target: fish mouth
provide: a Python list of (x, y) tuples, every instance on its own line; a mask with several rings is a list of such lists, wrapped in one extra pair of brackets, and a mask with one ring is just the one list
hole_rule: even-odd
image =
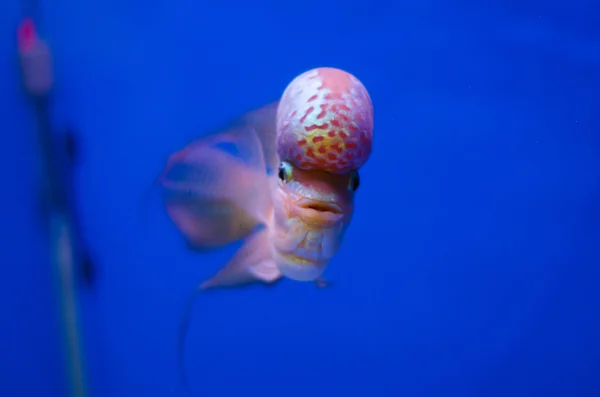
[(334, 203), (307, 199), (302, 199), (297, 204), (297, 213), (302, 221), (310, 225), (319, 226), (327, 226), (334, 225), (342, 219), (344, 215), (341, 207)]

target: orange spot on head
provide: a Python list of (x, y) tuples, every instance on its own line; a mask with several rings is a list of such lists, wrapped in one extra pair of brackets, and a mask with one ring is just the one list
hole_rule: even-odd
[(339, 134), (340, 138), (344, 139), (347, 138), (348, 135), (342, 131), (339, 131)]
[(341, 93), (339, 92), (333, 92), (326, 95), (325, 95), (324, 99), (329, 101), (330, 100), (338, 100), (342, 99)]
[(317, 99), (318, 97), (318, 95), (314, 94), (316, 95), (311, 96), (307, 101), (307, 102), (311, 102)]
[(312, 143), (317, 143), (323, 141), (325, 138), (322, 136), (315, 136), (316, 137), (313, 137), (312, 141), (314, 142)]
[(328, 136), (332, 138), (335, 137), (335, 131), (329, 131), (328, 134)]
[(321, 125), (316, 125), (306, 126), (304, 127), (305, 131), (309, 132), (314, 130), (316, 129), (320, 129), (324, 130), (330, 127), (329, 126), (327, 123), (325, 123)]
[(326, 104), (322, 104), (320, 105), (321, 111), (317, 117), (317, 119), (323, 118), (327, 113), (326, 109), (327, 107), (327, 105)]
[(300, 140), (297, 142), (298, 146), (302, 146), (306, 144), (308, 142), (304, 139)]
[(314, 107), (311, 106), (302, 117), (300, 120), (300, 123), (303, 123), (306, 119), (309, 114), (313, 111), (314, 111)]

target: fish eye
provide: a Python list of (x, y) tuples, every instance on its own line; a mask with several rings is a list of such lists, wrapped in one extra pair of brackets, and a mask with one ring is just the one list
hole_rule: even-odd
[(279, 179), (283, 182), (287, 183), (291, 180), (292, 176), (292, 165), (285, 161), (280, 163), (278, 174)]
[(348, 189), (352, 192), (354, 192), (359, 188), (360, 184), (360, 177), (358, 171), (354, 171), (349, 180)]

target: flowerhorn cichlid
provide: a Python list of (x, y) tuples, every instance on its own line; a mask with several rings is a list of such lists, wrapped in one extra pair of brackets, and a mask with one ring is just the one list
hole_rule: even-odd
[(283, 276), (299, 281), (312, 281), (324, 286), (322, 274), (339, 248), (354, 211), (354, 197), (360, 183), (359, 169), (371, 155), (373, 134), (373, 107), (368, 92), (359, 80), (345, 71), (333, 68), (317, 68), (299, 75), (286, 88), (280, 101), (247, 113), (228, 128), (195, 141), (169, 157), (164, 172), (159, 178), (167, 213), (192, 247), (205, 250), (222, 246), (244, 238), (244, 243), (229, 262), (211, 278), (201, 284), (200, 288), (236, 286), (253, 282), (273, 283)]
[[(322, 274), (340, 246), (354, 210), (354, 196), (360, 184), (358, 169), (368, 160), (372, 149), (373, 113), (371, 99), (362, 83), (347, 72), (332, 68), (319, 68), (301, 74), (290, 83), (279, 101), (247, 113), (229, 127), (195, 141), (169, 157), (164, 171), (158, 179), (167, 213), (192, 248), (203, 250), (221, 247), (238, 240), (243, 240), (242, 246), (218, 273), (200, 285), (198, 292), (215, 287), (232, 287), (257, 282), (272, 284), (284, 276), (295, 280), (315, 282), (318, 287), (329, 285), (322, 279)], [(180, 326), (178, 340), (178, 361), (184, 387), (191, 394), (183, 366), (184, 342), (195, 296), (195, 292), (188, 301)]]

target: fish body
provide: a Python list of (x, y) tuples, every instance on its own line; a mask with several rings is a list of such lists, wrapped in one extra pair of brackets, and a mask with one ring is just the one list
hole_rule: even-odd
[(286, 88), (281, 100), (245, 114), (228, 128), (193, 142), (181, 150), (171, 155), (159, 180), (163, 188), (163, 196), (167, 213), (192, 247), (199, 249), (214, 249), (243, 238), (244, 243), (229, 262), (211, 278), (202, 284), (200, 288), (235, 286), (257, 281), (272, 283), (284, 276), (298, 281), (312, 281), (324, 286), (322, 274), (339, 249), (353, 214), (355, 193), (360, 183), (358, 170), (370, 156), (372, 143), (373, 113), (371, 101), (365, 88), (355, 77), (339, 69), (319, 68), (300, 75)]

